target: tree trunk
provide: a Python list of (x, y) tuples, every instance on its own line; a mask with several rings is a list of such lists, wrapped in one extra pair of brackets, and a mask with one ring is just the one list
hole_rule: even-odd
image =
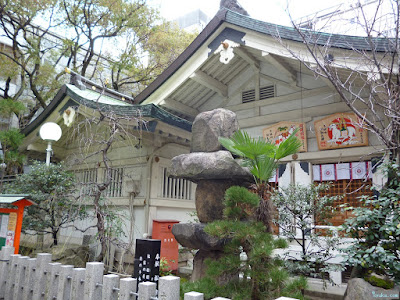
[(101, 247), (99, 256), (95, 260), (100, 262), (103, 261), (106, 251), (106, 242), (105, 229), (105, 225), (104, 216), (101, 210), (99, 203), (101, 195), (101, 194), (100, 190), (95, 196), (94, 205), (95, 211), (96, 213), (97, 223), (96, 225), (98, 233), (98, 237), (100, 244)]
[(57, 235), (58, 237), (58, 231), (54, 231), (52, 232), (53, 240), (53, 246), (57, 246), (58, 244), (58, 240)]
[(259, 195), (260, 199), (260, 203), (255, 213), (257, 221), (258, 221), (262, 222), (265, 226), (266, 228), (266, 232), (271, 233), (273, 233), (272, 220), (272, 205), (268, 188), (268, 185), (265, 183), (261, 183), (256, 186), (252, 189)]

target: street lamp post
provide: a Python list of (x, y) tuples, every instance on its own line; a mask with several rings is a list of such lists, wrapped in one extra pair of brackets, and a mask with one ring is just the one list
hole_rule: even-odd
[(39, 132), (40, 137), (45, 141), (49, 142), (48, 143), (46, 151), (46, 165), (49, 166), (50, 164), (50, 160), (52, 149), (51, 145), (52, 143), (57, 141), (61, 138), (62, 132), (62, 131), (59, 125), (53, 122), (50, 122), (43, 124), (40, 129)]

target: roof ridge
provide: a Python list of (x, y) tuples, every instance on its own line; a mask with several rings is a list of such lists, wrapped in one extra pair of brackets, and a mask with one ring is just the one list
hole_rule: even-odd
[(89, 89), (93, 89), (93, 87), (103, 90), (106, 95), (116, 99), (119, 100), (126, 101), (126, 100), (130, 102), (130, 104), (133, 104), (134, 100), (134, 98), (116, 91), (113, 89), (108, 88), (104, 85), (99, 84), (83, 76), (78, 73), (73, 71), (68, 68), (65, 68), (65, 72), (69, 74), (70, 74), (70, 84), (71, 84), (82, 90), (87, 88)]

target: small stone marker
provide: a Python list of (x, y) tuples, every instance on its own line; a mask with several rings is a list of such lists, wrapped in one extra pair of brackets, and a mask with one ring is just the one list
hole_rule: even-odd
[(184, 298), (184, 300), (204, 300), (204, 294), (202, 293), (197, 292), (193, 291), (191, 292), (185, 293)]

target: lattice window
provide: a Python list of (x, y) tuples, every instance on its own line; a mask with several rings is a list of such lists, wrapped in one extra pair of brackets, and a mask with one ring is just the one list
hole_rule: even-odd
[(173, 178), (169, 176), (167, 168), (162, 168), (161, 193), (163, 198), (178, 199), (188, 200), (192, 200), (192, 192), (194, 188), (194, 184), (188, 180), (183, 179)]
[(340, 180), (334, 181), (331, 187), (326, 191), (321, 193), (321, 196), (343, 196), (343, 197), (335, 201), (333, 206), (337, 208), (337, 213), (329, 220), (327, 220), (318, 222), (319, 225), (324, 225), (328, 222), (332, 223), (333, 226), (339, 226), (343, 224), (346, 219), (353, 216), (352, 211), (349, 210), (345, 211), (340, 211), (339, 206), (346, 203), (350, 206), (355, 207), (359, 207), (360, 203), (359, 198), (363, 195), (372, 196), (373, 192), (370, 188), (372, 185), (372, 179), (364, 180), (360, 180), (355, 179), (351, 180)]
[[(123, 176), (123, 168), (112, 168), (110, 172), (111, 177), (111, 181), (109, 186), (107, 187), (105, 195), (108, 197), (120, 197), (122, 196)], [(104, 178), (106, 178), (107, 174), (107, 170), (104, 170)]]
[(98, 174), (97, 169), (90, 169), (86, 170), (76, 171), (75, 174), (76, 180), (78, 184), (81, 188), (80, 189), (80, 194), (88, 196), (89, 195), (93, 192), (94, 188), (94, 186), (97, 182), (98, 178), (97, 179)]

